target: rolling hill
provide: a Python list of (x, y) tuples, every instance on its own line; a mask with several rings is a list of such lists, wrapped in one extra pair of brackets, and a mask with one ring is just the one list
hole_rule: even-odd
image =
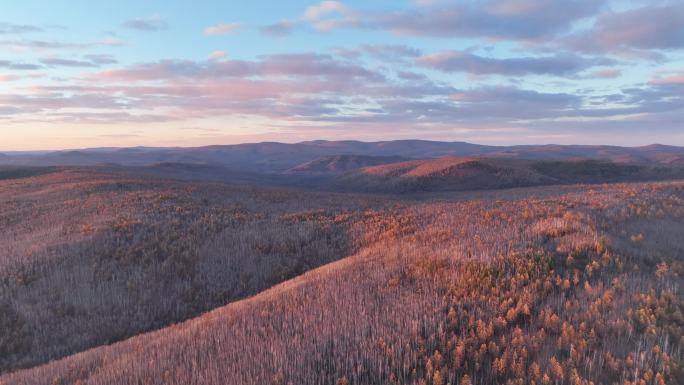
[[(407, 160), (397, 156), (327, 155), (275, 173), (233, 168), (220, 163), (156, 162), (148, 165), (44, 166), (1, 166), (0, 175), (0, 385), (66, 384), (339, 384), (494, 384), (514, 379), (529, 383), (612, 383), (635, 377), (676, 383), (684, 379), (682, 357), (684, 300), (678, 295), (683, 275), (684, 190), (682, 168), (667, 160), (622, 163), (605, 160), (542, 160), (471, 156)], [(316, 149), (348, 147), (355, 143), (316, 142)], [(157, 159), (160, 149), (129, 149)], [(280, 153), (283, 145), (275, 144), (255, 152)], [(112, 154), (113, 149), (97, 149), (97, 154)]]
[(89, 149), (40, 153), (19, 153), (0, 158), (0, 164), (13, 165), (51, 166), (59, 165), (88, 166), (103, 164), (115, 164), (131, 166), (151, 165), (158, 163), (180, 163), (211, 164), (244, 171), (264, 173), (280, 173), (322, 157), (350, 155), (381, 157), (401, 157), (419, 159), (449, 157), (477, 157), (552, 160), (599, 159), (622, 163), (646, 163), (666, 165), (684, 165), (684, 147), (657, 145), (638, 147), (558, 145), (522, 146), (489, 146), (458, 142), (443, 142), (412, 140), (398, 140), (379, 142), (340, 141), (313, 141), (291, 144), (271, 142), (191, 148), (151, 148)]
[[(218, 308), (193, 319), (108, 346), (100, 346), (57, 361), (0, 377), (2, 384), (209, 384), (492, 384), (517, 379), (523, 383), (556, 384), (621, 383), (626, 378), (679, 384), (684, 377), (681, 354), (684, 302), (677, 294), (681, 284), (683, 242), (684, 186), (679, 182), (620, 185), (616, 184), (572, 191), (562, 187), (540, 187), (541, 200), (529, 191), (518, 197), (506, 193), (495, 199), (474, 199), (458, 202), (377, 202), (340, 214), (359, 231), (348, 232), (351, 243), (359, 246), (344, 250), (345, 257), (278, 284), (254, 296)], [(166, 290), (154, 291), (160, 280), (135, 281), (142, 271), (135, 257), (130, 272), (107, 269), (97, 275), (99, 282), (137, 281), (131, 293), (143, 297), (152, 292), (156, 301), (136, 311), (155, 312), (175, 294)], [(226, 240), (219, 249), (239, 252), (244, 244), (279, 254), (281, 242), (269, 243), (274, 223), (253, 233), (254, 243)], [(41, 338), (49, 330), (40, 325), (33, 334), (24, 334), (18, 320), (30, 318), (30, 303), (9, 302), (9, 308), (22, 315), (9, 318), (15, 332), (1, 341), (13, 338)], [(209, 201), (217, 198), (203, 190), (216, 188), (193, 184), (168, 188), (172, 197), (161, 200), (188, 211), (187, 203), (177, 201), (188, 187)], [(294, 210), (282, 217), (286, 224), (320, 223), (331, 217), (324, 212)], [(128, 182), (130, 199), (149, 203), (158, 199), (142, 182)], [(76, 307), (64, 316), (78, 318), (90, 301), (74, 294), (65, 298)], [(296, 203), (276, 194), (267, 212), (277, 212)], [(63, 285), (74, 281), (59, 273), (47, 281)], [(95, 191), (108, 192), (120, 182), (96, 184)], [(42, 183), (39, 178), (20, 188), (36, 192)], [(247, 206), (265, 208), (262, 197)], [(242, 257), (225, 266), (232, 266), (240, 266)], [(201, 274), (198, 283), (213, 282)], [(284, 234), (302, 233), (283, 227)], [(241, 202), (232, 198), (219, 206)], [(256, 191), (237, 193), (246, 198)], [(283, 254), (283, 262), (296, 255)]]
[(358, 247), (353, 239), (355, 211), (372, 207), (381, 208), (386, 204), (373, 198), (289, 191), (243, 186), (173, 181), (85, 169), (65, 169), (42, 175), (22, 175), (20, 179), (0, 180), (0, 346), (0, 372), (31, 366), (178, 322), (238, 299), (243, 298), (323, 264), (343, 258)]
[(395, 193), (493, 189), (558, 184), (589, 183), (601, 183), (621, 181), (652, 180), (684, 178), (684, 168), (658, 167), (593, 160), (561, 161), (541, 161), (489, 158), (460, 157), (448, 157), (439, 159), (417, 160), (367, 167), (344, 174), (331, 183), (338, 188), (347, 191)]

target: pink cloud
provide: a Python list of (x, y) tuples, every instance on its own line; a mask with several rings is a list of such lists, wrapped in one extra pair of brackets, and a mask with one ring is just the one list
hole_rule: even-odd
[(223, 23), (208, 27), (204, 30), (204, 34), (208, 36), (217, 35), (233, 35), (238, 34), (241, 27), (240, 23)]
[(258, 61), (225, 60), (202, 62), (198, 62), (186, 60), (163, 60), (158, 62), (138, 64), (125, 68), (102, 71), (92, 76), (92, 79), (108, 81), (147, 81), (177, 79), (218, 79), (236, 77), (314, 77), (345, 78), (349, 80), (362, 78), (371, 81), (382, 81), (381, 75), (358, 64), (339, 60), (327, 55), (307, 54), (283, 54), (267, 56)]
[(657, 77), (651, 81), (651, 84), (658, 85), (684, 85), (684, 72), (679, 73), (674, 73), (663, 76)]
[(7, 82), (16, 80), (20, 79), (20, 77), (15, 75), (4, 74), (0, 74), (0, 82)]
[(208, 56), (208, 58), (211, 59), (215, 60), (222, 59), (226, 58), (227, 54), (223, 51), (218, 50), (211, 52)]
[(325, 31), (337, 28), (356, 26), (359, 24), (363, 15), (344, 4), (338, 1), (323, 1), (318, 4), (308, 7), (304, 13), (304, 20), (308, 21), (317, 29)]
[(599, 70), (593, 71), (590, 75), (590, 77), (598, 78), (602, 78), (606, 79), (611, 78), (616, 78), (620, 76), (621, 75), (621, 71), (617, 69), (601, 69), (603, 70)]
[(309, 20), (318, 20), (330, 14), (338, 13), (339, 14), (348, 14), (352, 11), (348, 6), (338, 1), (323, 1), (318, 4), (308, 7), (305, 11), (304, 17)]

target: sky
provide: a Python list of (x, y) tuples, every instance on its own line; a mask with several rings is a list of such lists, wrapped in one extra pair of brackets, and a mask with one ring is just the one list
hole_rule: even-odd
[(192, 146), (269, 141), (430, 139), (495, 144), (609, 144), (635, 146), (656, 143), (684, 145), (684, 0), (500, 0), (252, 1), (208, 0), (180, 1), (0, 0), (0, 151), (133, 146)]

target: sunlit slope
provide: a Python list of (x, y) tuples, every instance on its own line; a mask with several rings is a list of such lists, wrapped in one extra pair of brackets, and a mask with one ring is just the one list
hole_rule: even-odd
[(414, 160), (367, 167), (350, 172), (338, 178), (334, 183), (339, 188), (354, 191), (397, 193), (435, 191), (455, 191), (493, 189), (559, 184), (596, 183), (680, 178), (684, 177), (684, 168), (657, 167), (592, 160), (570, 161), (541, 161), (512, 159), (447, 157), (438, 159)]
[(567, 194), (545, 192), (544, 199), (418, 204), (385, 212), (367, 211), (362, 219), (365, 244), (353, 256), (312, 271), (247, 300), (234, 303), (190, 321), (111, 346), (94, 349), (51, 364), (0, 378), (7, 384), (170, 384), (482, 384), (515, 383), (558, 384), (621, 383), (635, 379), (653, 383), (681, 383), (683, 379), (681, 356), (684, 302), (681, 295), (684, 218), (684, 187), (681, 183), (603, 185)]

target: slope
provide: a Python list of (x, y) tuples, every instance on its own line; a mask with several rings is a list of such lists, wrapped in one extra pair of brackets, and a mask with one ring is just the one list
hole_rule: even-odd
[(95, 346), (114, 342), (142, 332), (159, 328), (258, 292), (310, 269), (346, 256), (357, 247), (350, 232), (353, 212), (384, 205), (383, 201), (348, 195), (343, 199), (333, 194), (318, 194), (250, 187), (174, 181), (129, 176), (125, 173), (107, 173), (78, 169), (66, 169), (50, 174), (28, 178), (0, 181), (0, 360), (0, 372), (36, 365)]
[(97, 348), (54, 363), (0, 378), (5, 384), (169, 384), (387, 384), (544, 383), (612, 383), (632, 379), (680, 384), (683, 378), (681, 358), (683, 301), (680, 292), (684, 241), (679, 235), (684, 229), (684, 185), (680, 183), (601, 185), (589, 191), (563, 193), (563, 188), (543, 199), (441, 203), (423, 203), (386, 212), (367, 212), (362, 221), (365, 246), (348, 259), (317, 269), (256, 296), (207, 313), (199, 318), (107, 347)]
[(657, 167), (592, 160), (566, 161), (541, 161), (491, 158), (472, 158), (449, 157), (437, 159), (418, 160), (368, 167), (350, 172), (337, 178), (332, 184), (341, 190), (352, 191), (395, 193), (495, 189), (528, 186), (583, 183), (601, 183), (623, 181), (671, 179), (684, 178), (684, 168), (670, 167)]

